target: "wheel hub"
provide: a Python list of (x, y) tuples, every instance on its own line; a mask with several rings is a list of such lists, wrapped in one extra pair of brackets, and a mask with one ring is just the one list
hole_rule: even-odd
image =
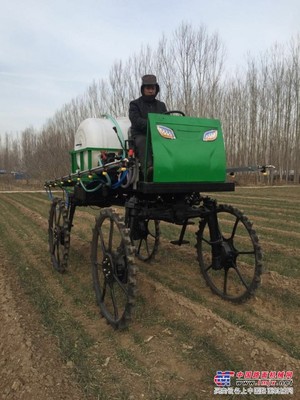
[(236, 252), (232, 244), (228, 241), (223, 241), (222, 246), (221, 263), (223, 267), (228, 269), (231, 268), (235, 268), (236, 264)]
[(110, 255), (108, 254), (106, 254), (102, 262), (102, 268), (104, 276), (106, 280), (106, 281), (111, 282), (113, 281), (113, 261)]

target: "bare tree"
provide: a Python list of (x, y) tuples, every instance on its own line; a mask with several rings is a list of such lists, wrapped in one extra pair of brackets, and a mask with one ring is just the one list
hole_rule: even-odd
[(44, 125), (38, 132), (31, 127), (27, 128), (21, 133), (21, 142), (15, 141), (8, 133), (0, 142), (0, 168), (22, 168), (27, 170), (31, 176), (43, 178), (65, 174), (69, 167), (69, 152), (74, 146), (74, 135), (81, 121), (89, 117), (97, 117), (109, 113), (115, 116), (127, 115), (129, 102), (140, 94), (141, 77), (147, 73), (153, 73), (157, 75), (161, 88), (162, 98), (167, 104), (168, 109), (180, 109), (188, 115), (221, 119), (227, 152), (227, 163), (232, 166), (259, 164), (264, 162), (276, 165), (280, 180), (288, 180), (292, 170), (294, 182), (299, 182), (300, 166), (300, 37), (293, 38), (287, 46), (276, 44), (258, 58), (249, 57), (244, 69), (233, 75), (225, 74), (225, 48), (217, 33), (210, 34), (203, 25), (196, 28), (184, 21), (169, 38), (163, 34), (156, 48), (145, 46), (126, 60), (117, 60), (111, 67), (108, 80), (93, 81), (83, 93), (62, 106)]

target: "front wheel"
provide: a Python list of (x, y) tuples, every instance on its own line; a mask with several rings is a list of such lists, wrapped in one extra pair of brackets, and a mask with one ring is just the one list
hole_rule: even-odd
[(220, 235), (220, 243), (221, 247), (220, 256), (220, 263), (217, 267), (213, 264), (212, 255), (212, 248), (213, 244), (211, 237), (207, 218), (201, 219), (197, 235), (197, 251), (200, 270), (206, 282), (212, 291), (224, 299), (237, 303), (244, 302), (252, 296), (260, 283), (260, 278), (262, 271), (262, 253), (256, 233), (247, 217), (239, 210), (228, 205), (218, 205), (216, 209), (217, 216)]
[(96, 222), (93, 232), (91, 255), (93, 282), (97, 300), (102, 316), (116, 329), (121, 329), (127, 327), (130, 320), (135, 300), (136, 274), (137, 269), (134, 265), (134, 250), (129, 237), (129, 232), (126, 228), (122, 217), (113, 210), (109, 208), (102, 210)]

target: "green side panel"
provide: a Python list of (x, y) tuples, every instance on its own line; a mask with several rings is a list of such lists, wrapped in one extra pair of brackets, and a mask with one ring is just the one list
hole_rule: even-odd
[(76, 152), (72, 150), (72, 151), (69, 152), (71, 157), (71, 173), (75, 173), (78, 168), (77, 163), (76, 156)]
[(79, 150), (73, 150), (69, 152), (71, 156), (71, 172), (75, 174), (78, 170), (82, 171), (90, 169), (97, 166), (98, 165), (94, 162), (97, 158), (101, 151), (113, 152), (117, 153), (120, 152), (120, 149), (108, 148), (102, 148), (86, 147), (88, 148), (83, 148)]
[[(220, 121), (215, 119), (209, 119), (158, 114), (148, 114), (148, 147), (150, 139), (153, 153), (153, 182), (161, 183), (172, 182), (225, 182), (226, 174), (226, 160), (223, 136)], [(166, 138), (172, 136), (176, 137), (173, 139)]]

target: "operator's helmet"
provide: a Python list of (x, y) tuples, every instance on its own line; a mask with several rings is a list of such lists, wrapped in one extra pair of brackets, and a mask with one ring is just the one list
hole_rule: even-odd
[(158, 85), (156, 76), (151, 74), (147, 74), (142, 77), (142, 81), (141, 92), (143, 95), (143, 90), (145, 86), (150, 85), (155, 85), (156, 87), (156, 91), (155, 96), (157, 95), (160, 89), (159, 85)]

